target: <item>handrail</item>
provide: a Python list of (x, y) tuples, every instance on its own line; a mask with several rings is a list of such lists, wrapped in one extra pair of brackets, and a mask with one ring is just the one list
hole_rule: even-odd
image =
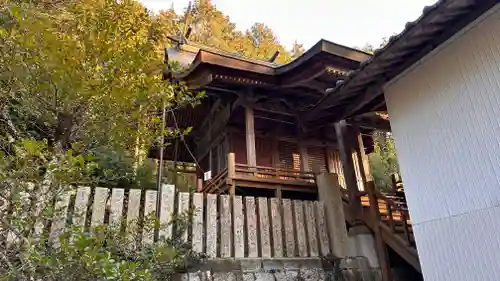
[[(281, 168), (271, 167), (258, 166), (254, 166), (243, 164), (235, 164), (235, 173), (241, 176), (246, 175), (257, 177), (272, 178), (287, 180), (291, 180), (307, 182), (315, 182), (315, 173), (307, 171), (307, 172), (295, 170), (290, 170)], [(235, 176), (238, 177), (238, 175)]]
[(409, 213), (407, 208), (405, 208), (401, 207), (401, 204), (399, 204), (392, 199), (386, 196), (378, 190), (374, 189), (374, 194), (376, 198), (382, 200), (393, 207), (393, 208), (397, 210), (405, 213), (405, 215), (409, 216)]
[[(395, 251), (402, 251), (400, 254), (420, 272), (417, 250), (414, 239), (413, 230), (406, 202), (403, 197), (400, 203), (397, 197), (387, 195), (376, 189), (373, 182), (365, 182), (365, 191), (358, 191), (357, 196), (358, 200), (369, 204), (363, 204), (362, 216), (350, 219), (362, 219), (368, 227), (372, 230), (375, 236), (376, 246), (380, 248), (380, 252), (384, 254), (384, 245), (391, 245)], [(342, 198), (347, 204), (351, 203), (347, 194), (347, 190), (342, 190)], [(382, 260), (385, 258), (381, 256), (378, 258)], [(368, 202), (364, 201), (368, 198)]]
[(227, 176), (227, 172), (228, 172), (227, 168), (226, 168), (222, 170), (217, 176), (210, 180), (210, 182), (204, 186), (203, 191), (210, 191), (214, 188), (216, 189), (220, 189), (220, 186), (223, 185), (224, 182)]
[[(402, 222), (402, 226), (404, 241), (409, 246), (413, 247), (414, 243), (412, 239), (413, 232), (411, 226), (408, 222), (409, 218), (410, 218), (409, 214), (408, 209), (403, 207), (392, 199), (388, 197), (378, 190), (374, 189), (373, 183), (367, 183), (368, 193), (369, 198), (370, 196), (370, 205), (375, 204), (375, 206), (371, 207), (372, 211), (376, 212), (375, 217), (377, 217), (378, 223), (380, 225), (388, 225), (391, 232), (397, 235), (396, 225), (396, 221), (394, 219), (394, 214), (399, 212), (400, 219), (397, 221)], [(387, 210), (387, 215), (388, 221), (383, 221), (381, 217), (380, 208), (381, 200), (385, 206)]]
[(235, 164), (236, 168), (240, 168), (257, 169), (257, 170), (262, 169), (274, 171), (286, 172), (293, 173), (308, 175), (315, 176), (315, 173), (310, 171), (306, 171), (294, 170), (287, 169), (274, 167), (258, 166), (253, 166), (245, 164)]
[(290, 177), (308, 179), (313, 179), (316, 177), (311, 175), (306, 174), (302, 174), (291, 172), (282, 172), (264, 171), (260, 170), (244, 169), (240, 169), (236, 168), (235, 170), (236, 172), (253, 174), (266, 175), (280, 177)]

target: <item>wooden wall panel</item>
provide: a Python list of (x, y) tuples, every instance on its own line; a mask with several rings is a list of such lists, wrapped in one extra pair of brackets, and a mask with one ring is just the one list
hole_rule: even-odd
[(327, 169), (325, 157), (325, 149), (324, 147), (316, 146), (310, 146), (307, 148), (308, 158), (308, 170), (314, 172), (327, 172)]
[(232, 152), (235, 153), (235, 159), (236, 163), (243, 164), (247, 164), (246, 145), (246, 140), (244, 135), (240, 134), (232, 134), (231, 136)]
[(283, 141), (279, 141), (278, 145), (279, 155), (279, 161), (278, 166), (281, 168), (293, 170), (300, 170), (300, 156), (298, 146), (296, 143), (287, 142)]
[(273, 167), (273, 143), (272, 139), (262, 138), (256, 138), (256, 148), (257, 162), (257, 166)]

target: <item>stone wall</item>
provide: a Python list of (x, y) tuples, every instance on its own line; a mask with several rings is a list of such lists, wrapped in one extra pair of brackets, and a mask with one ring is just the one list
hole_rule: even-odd
[(371, 268), (367, 259), (363, 257), (351, 257), (353, 258), (333, 259), (305, 258), (305, 259), (294, 258), (266, 259), (225, 259), (211, 260), (191, 268), (185, 273), (177, 275), (174, 281), (377, 281), (381, 280), (379, 271)]

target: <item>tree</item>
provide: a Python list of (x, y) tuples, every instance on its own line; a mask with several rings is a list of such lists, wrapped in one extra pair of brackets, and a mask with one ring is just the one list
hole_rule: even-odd
[(164, 48), (170, 44), (169, 40), (167, 38), (170, 34), (170, 36), (178, 34), (180, 26), (179, 21), (179, 16), (175, 12), (173, 8), (168, 9), (159, 11), (159, 14), (151, 15), (152, 21), (151, 33), (153, 37), (152, 39), (157, 42), (157, 50), (163, 52), (163, 48)]
[(368, 53), (372, 54), (377, 50), (382, 48), (388, 43), (389, 39), (389, 37), (384, 37), (378, 48), (369, 43), (366, 43), (364, 46), (360, 47), (353, 47), (356, 49), (361, 50)]
[[(159, 39), (154, 36), (155, 26), (151, 16), (142, 5), (133, 0), (23, 1), (2, 0), (0, 8), (0, 158), (0, 200), (3, 204), (0, 209), (0, 279), (21, 280), (164, 280), (167, 276), (160, 274), (185, 258), (189, 250), (166, 242), (135, 250), (127, 249), (127, 235), (117, 236), (113, 227), (86, 232), (82, 229), (70, 229), (60, 237), (58, 246), (42, 237), (32, 240), (36, 225), (60, 214), (56, 206), (61, 196), (75, 191), (75, 186), (84, 185), (91, 186), (101, 182), (108, 171), (127, 169), (112, 165), (100, 174), (95, 170), (103, 166), (104, 155), (112, 151), (128, 159), (137, 158), (137, 147), (146, 148), (154, 145), (162, 124), (159, 113), (164, 104), (174, 111), (179, 106), (192, 104), (199, 96), (194, 96), (184, 90), (182, 86), (163, 81), (160, 75), (163, 57), (157, 52)], [(172, 131), (166, 134), (178, 135), (184, 132)]]
[(285, 63), (291, 60), (291, 58), (284, 48), (284, 47), (280, 45), (273, 31), (269, 27), (262, 23), (256, 23), (245, 33), (251, 43), (250, 48), (251, 57), (263, 60), (269, 60), (277, 50), (281, 53), (276, 60), (276, 63)]
[(368, 43), (367, 43), (362, 47), (356, 47), (354, 48), (365, 52), (371, 54), (373, 54), (377, 48), (376, 48), (372, 45)]
[[(18, 4), (12, 1), (4, 13), (7, 19), (1, 34), (2, 67), (1, 82), (2, 122), (4, 127), (8, 128), (6, 138), (12, 142), (25, 138), (48, 139), (48, 146), (69, 149), (76, 141), (80, 142), (80, 149), (93, 154), (98, 158), (107, 158), (101, 152), (118, 151), (125, 154), (125, 158), (144, 158), (144, 153), (137, 153), (154, 145), (161, 128), (160, 113), (163, 104), (173, 107), (192, 102), (196, 97), (178, 87), (164, 82), (159, 74), (163, 61), (162, 55), (157, 52), (159, 39), (151, 35), (156, 26), (150, 15), (141, 4), (132, 0), (119, 1), (109, 0), (83, 0), (73, 2), (33, 3), (29, 2)], [(166, 132), (177, 134), (182, 132)]]
[(305, 51), (303, 44), (300, 44), (296, 41), (295, 40), (291, 50), (291, 57), (295, 59), (296, 58), (302, 55)]
[[(187, 25), (191, 27), (192, 31), (188, 39), (193, 42), (220, 50), (241, 55), (246, 57), (263, 60), (269, 60), (276, 51), (281, 52), (277, 59), (277, 63), (284, 63), (291, 60), (291, 56), (279, 42), (271, 29), (262, 23), (255, 23), (249, 30), (243, 31), (237, 30), (235, 24), (231, 22), (229, 17), (220, 11), (208, 0), (199, 0), (194, 2), (192, 6), (186, 8), (182, 16), (177, 16), (178, 22), (178, 28), (171, 35), (178, 35), (179, 31), (184, 33), (187, 29)], [(171, 17), (163, 17), (158, 19), (160, 22), (165, 21), (169, 21)]]
[[(193, 29), (189, 39), (194, 42), (210, 47), (230, 52), (235, 52), (233, 41), (236, 33), (235, 28), (235, 24), (230, 21), (229, 17), (225, 15), (220, 11), (208, 0), (198, 0), (189, 8), (185, 12), (184, 17), (186, 24), (190, 25)], [(184, 31), (187, 27), (182, 27)]]
[(374, 152), (369, 155), (369, 161), (372, 173), (376, 186), (382, 190), (386, 191), (390, 191), (392, 185), (391, 174), (399, 173), (399, 169), (394, 140), (391, 134), (386, 132), (376, 132), (373, 134), (374, 142)]

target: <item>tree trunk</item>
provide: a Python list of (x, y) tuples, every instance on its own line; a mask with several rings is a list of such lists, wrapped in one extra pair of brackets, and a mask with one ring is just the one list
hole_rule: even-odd
[(56, 143), (60, 143), (63, 149), (69, 149), (71, 146), (71, 134), (73, 127), (74, 124), (72, 116), (64, 113), (58, 113), (58, 117), (57, 115), (58, 122), (55, 133), (55, 141)]

